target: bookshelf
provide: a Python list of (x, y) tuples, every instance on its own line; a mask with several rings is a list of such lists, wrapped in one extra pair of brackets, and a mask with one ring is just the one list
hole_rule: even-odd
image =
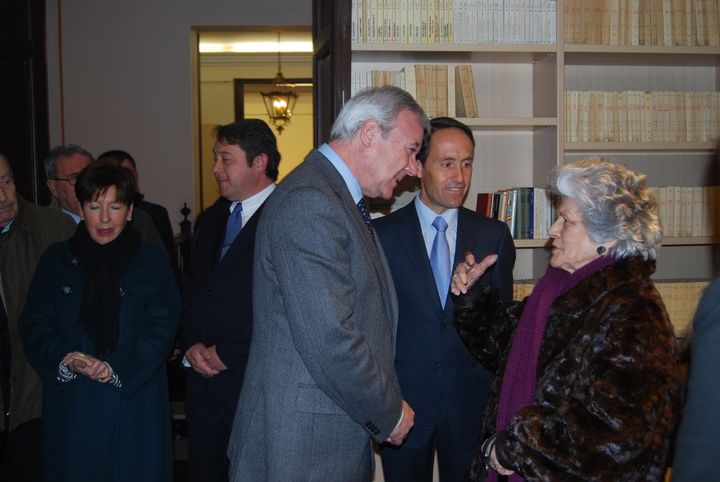
[[(477, 146), (472, 184), (465, 205), (474, 210), (478, 193), (518, 187), (547, 187), (549, 174), (555, 166), (593, 155), (614, 158), (647, 175), (651, 186), (708, 186), (720, 184), (716, 160), (719, 126), (708, 139), (688, 141), (573, 141), (566, 139), (565, 95), (567, 91), (716, 92), (720, 90), (720, 9), (717, 2), (694, 2), (709, 6), (705, 12), (653, 11), (651, 0), (616, 2), (609, 0), (556, 0), (552, 19), (544, 9), (541, 17), (554, 36), (539, 43), (500, 43), (484, 40), (471, 41), (446, 38), (444, 42), (399, 42), (396, 37), (384, 42), (356, 41), (363, 38), (352, 28), (360, 8), (375, 0), (315, 1), (316, 14), (326, 9), (324, 14), (336, 23), (326, 22), (325, 27), (341, 37), (334, 56), (343, 65), (333, 81), (339, 97), (349, 98), (351, 73), (375, 70), (397, 70), (418, 64), (472, 65), (477, 95), (479, 118), (458, 118), (473, 129)], [(709, 279), (720, 273), (715, 254), (720, 236), (665, 237), (658, 261), (657, 280)], [(544, 274), (548, 258), (548, 239), (516, 240), (518, 255), (514, 275), (516, 279), (534, 279)], [(458, 17), (462, 29), (486, 13), (481, 4), (507, 6), (504, 16), (495, 13), (493, 29), (507, 34), (514, 26), (512, 6), (530, 5), (543, 9), (549, 4), (540, 0), (477, 2), (439, 1), (440, 6), (479, 6), (479, 12)], [(409, 186), (394, 199), (391, 211), (407, 203), (413, 196), (414, 183), (405, 183)], [(614, 3), (638, 10), (613, 13), (606, 10)], [(420, 2), (397, 0), (401, 8), (411, 9)], [(440, 7), (434, 22), (451, 21)], [(329, 35), (318, 30), (318, 40), (338, 37)], [(527, 10), (522, 18), (532, 18), (539, 10)], [(393, 0), (383, 0), (379, 4), (394, 6)], [(333, 116), (318, 120), (331, 125)], [(679, 8), (691, 2), (671, 2)], [(537, 22), (525, 29), (539, 28)], [(450, 24), (449, 33), (459, 26)]]

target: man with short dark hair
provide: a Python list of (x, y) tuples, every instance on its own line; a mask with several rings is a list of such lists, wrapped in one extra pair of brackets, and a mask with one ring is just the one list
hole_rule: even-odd
[(105, 152), (98, 157), (97, 161), (107, 161), (114, 162), (132, 171), (135, 177), (138, 188), (135, 198), (134, 203), (135, 210), (139, 209), (147, 213), (150, 217), (169, 255), (172, 268), (178, 280), (180, 276), (177, 250), (174, 244), (174, 234), (168, 212), (166, 208), (158, 204), (152, 203), (146, 200), (144, 195), (139, 191), (139, 176), (135, 159), (128, 152), (121, 150), (112, 150)]
[(203, 213), (194, 237), (190, 261), (184, 279), (184, 304), (179, 336), (180, 347), (188, 366), (186, 416), (188, 427), (188, 461), (190, 481), (214, 482), (228, 480), (228, 459), (226, 451), (250, 348), (253, 320), (252, 279), (256, 229), (265, 201), (275, 188), (280, 157), (275, 136), (264, 121), (257, 119), (245, 119), (216, 129), (213, 172), (220, 188), (221, 198)]
[(499, 261), (485, 275), (484, 282), (497, 290), (505, 300), (512, 296), (512, 273), (515, 257), (513, 240), (506, 224), (486, 217), (462, 207), (470, 185), (474, 159), (475, 140), (472, 131), (467, 126), (452, 118), (431, 119), (431, 134), (429, 142), (418, 157), (416, 166), (421, 188), (414, 201), (395, 212), (376, 220), (374, 224), (387, 256), (398, 293), (399, 319), (395, 363), (403, 395), (415, 410), (415, 426), (402, 447), (382, 447), (381, 454), (385, 481), (432, 481), (434, 460), (437, 451), (440, 480), (444, 482), (469, 480), (471, 462), (475, 451), (493, 374), (484, 369), (463, 344), (453, 324), (453, 302), (448, 295), (452, 268), (471, 251), (479, 260), (490, 254), (497, 254)]
[(71, 218), (55, 210), (30, 203), (17, 193), (12, 171), (7, 158), (0, 152), (0, 405), (4, 415), (0, 421), (0, 478), (9, 482), (17, 480), (42, 480), (41, 452), (42, 382), (25, 357), (17, 329), (17, 323), (25, 303), (26, 294), (40, 257), (51, 244), (69, 239), (75, 231), (75, 224)]

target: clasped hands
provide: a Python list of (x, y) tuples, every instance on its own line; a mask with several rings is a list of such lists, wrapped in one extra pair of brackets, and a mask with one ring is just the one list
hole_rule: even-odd
[(91, 379), (102, 383), (106, 383), (112, 379), (113, 371), (109, 365), (95, 357), (86, 354), (82, 352), (75, 351), (67, 354), (61, 364), (76, 373), (83, 375)]
[(222, 371), (228, 369), (217, 354), (216, 345), (207, 348), (203, 343), (197, 343), (186, 350), (185, 357), (195, 371), (205, 377), (211, 377), (217, 375)]
[(494, 254), (486, 256), (483, 260), (478, 263), (472, 254), (468, 253), (465, 258), (464, 262), (459, 263), (454, 270), (451, 282), (450, 289), (451, 293), (457, 296), (467, 293), (468, 289), (484, 274), (486, 270), (496, 262), (498, 256)]

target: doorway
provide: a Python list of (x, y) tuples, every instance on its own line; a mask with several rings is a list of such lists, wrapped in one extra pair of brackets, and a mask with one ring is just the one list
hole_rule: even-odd
[[(243, 118), (258, 118), (268, 122), (276, 136), (281, 157), (279, 180), (299, 164), (313, 147), (313, 118), (312, 77), (312, 36), (309, 28), (280, 28), (280, 42), (278, 42), (278, 27), (255, 27), (251, 29), (209, 31), (198, 29), (199, 110), (200, 160), (199, 172), (200, 198), (198, 213), (213, 204), (219, 196), (219, 191), (211, 171), (213, 162), (212, 148), (215, 142), (213, 131), (217, 125), (224, 125), (236, 121), (236, 105), (241, 103)], [(280, 135), (271, 125), (260, 94), (261, 90), (268, 90), (278, 70), (278, 44), (281, 49), (281, 66), (283, 75), (288, 79), (296, 81), (294, 89), (299, 95), (290, 123)], [(244, 86), (239, 94), (237, 88), (238, 82)]]

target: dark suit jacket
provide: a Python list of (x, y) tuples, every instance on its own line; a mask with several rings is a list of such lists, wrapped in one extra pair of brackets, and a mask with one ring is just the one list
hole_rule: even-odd
[(253, 315), (252, 290), (253, 264), (256, 228), (263, 206), (259, 208), (243, 227), (224, 257), (220, 260), (220, 252), (224, 237), (226, 224), (229, 213), (230, 201), (222, 198), (204, 212), (193, 240), (190, 262), (183, 280), (183, 311), (180, 324), (179, 341), (182, 354), (199, 341), (209, 347), (216, 344), (217, 354), (229, 369), (211, 378), (202, 377), (193, 370), (188, 370), (188, 390), (210, 390), (218, 396), (234, 402), (239, 396), (250, 346)]
[(688, 481), (715, 480), (718, 475), (717, 461), (720, 456), (720, 417), (718, 413), (720, 405), (720, 373), (718, 360), (720, 353), (720, 278), (716, 278), (705, 291), (696, 312), (693, 323), (690, 368), (686, 384), (687, 393), (683, 408), (682, 418), (676, 440), (675, 456), (672, 466), (672, 480), (680, 482)]
[(178, 260), (178, 254), (174, 244), (174, 234), (167, 209), (160, 205), (149, 202), (145, 200), (142, 194), (136, 194), (135, 207), (146, 212), (150, 217), (169, 256), (173, 271), (176, 277), (180, 276)]
[[(453, 301), (448, 295), (444, 311), (437, 291), (414, 201), (403, 208), (387, 216), (375, 220), (374, 224), (388, 259), (398, 296), (399, 306), (399, 317), (395, 365), (404, 398), (415, 411), (415, 424), (403, 447), (416, 448), (427, 443), (444, 407), (457, 442), (469, 449), (476, 447), (490, 387), (494, 378), (493, 374), (485, 370), (463, 344), (453, 324)], [(515, 250), (511, 234), (505, 224), (461, 207), (458, 213), (458, 233), (453, 266), (464, 259), (466, 252), (471, 251), (479, 261), (489, 254), (498, 254), (498, 262), (487, 271), (482, 280), (499, 291), (503, 298), (510, 299), (512, 295), (512, 272), (515, 260)]]

